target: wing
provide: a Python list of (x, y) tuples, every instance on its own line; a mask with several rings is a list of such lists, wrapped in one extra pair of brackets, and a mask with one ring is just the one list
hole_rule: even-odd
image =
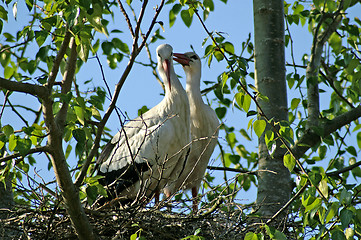
[[(142, 180), (147, 180), (149, 186), (151, 182), (150, 178), (158, 179), (156, 166), (161, 166), (168, 153), (169, 142), (174, 138), (174, 134), (173, 125), (169, 118), (161, 121), (161, 119), (147, 118), (149, 119), (136, 119), (127, 124), (121, 131), (116, 134), (113, 138), (104, 148), (98, 161), (101, 163), (99, 174), (105, 176), (101, 181), (101, 184), (108, 186), (109, 189), (112, 189), (111, 195), (115, 195), (120, 193), (131, 186)], [(134, 189), (136, 192), (138, 189)]]

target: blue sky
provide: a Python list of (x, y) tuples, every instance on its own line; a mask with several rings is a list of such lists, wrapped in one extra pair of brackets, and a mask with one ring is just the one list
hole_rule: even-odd
[[(240, 53), (242, 42), (246, 40), (250, 32), (253, 40), (253, 8), (252, 1), (246, 0), (228, 0), (227, 5), (218, 0), (214, 0), (215, 10), (205, 22), (209, 30), (223, 32), (226, 39), (234, 44), (236, 53)], [(138, 109), (145, 105), (150, 108), (156, 105), (162, 98), (161, 93), (162, 89), (153, 76), (150, 69), (136, 64), (133, 68), (121, 91), (117, 106), (132, 118), (137, 116)], [(166, 5), (158, 19), (164, 22), (165, 32), (160, 32), (166, 39), (151, 45), (150, 49), (155, 59), (155, 48), (162, 43), (168, 43), (172, 45), (175, 52), (186, 52), (191, 50), (190, 45), (194, 47), (195, 51), (202, 57), (204, 53), (202, 42), (207, 36), (198, 19), (194, 16), (192, 27), (186, 28), (179, 15), (173, 27), (169, 28), (168, 15), (171, 5)], [(291, 32), (294, 43), (294, 51), (296, 63), (301, 64), (302, 54), (310, 52), (312, 37), (307, 28), (291, 25)], [(93, 84), (104, 86), (97, 61), (90, 58), (76, 77), (79, 84), (91, 79)], [(28, 21), (28, 13), (23, 1), (19, 1), (17, 20), (9, 15), (9, 23), (5, 23), (3, 31), (13, 33), (18, 30)], [(203, 59), (202, 76), (202, 81), (216, 81), (217, 77), (224, 71), (226, 66), (225, 62), (218, 63), (214, 60), (210, 68)], [(127, 63), (125, 58), (114, 71), (108, 67), (105, 57), (101, 56), (102, 63), (107, 81), (112, 90), (119, 79)], [(234, 109), (234, 111), (228, 111), (225, 121), (230, 126), (235, 125), (237, 130), (242, 128), (247, 129), (247, 124), (249, 120), (244, 112)], [(116, 37), (131, 45), (131, 38), (122, 15), (116, 11), (114, 21), (108, 25), (124, 31)], [(13, 94), (11, 99), (14, 104), (26, 102), (28, 106), (38, 106), (37, 100), (24, 94)], [(19, 119), (7, 108), (1, 121), (3, 126), (9, 123), (22, 125)], [(45, 179), (53, 179), (53, 173), (47, 173), (47, 159), (41, 159), (37, 168)], [(251, 192), (240, 192), (241, 204), (246, 204), (255, 200), (256, 192), (254, 187)], [(253, 141), (249, 142), (239, 135), (238, 140), (247, 147), (248, 152), (257, 151), (257, 138), (253, 136)], [(121, 128), (116, 114), (113, 114), (107, 125), (115, 134)], [(150, 6), (146, 13), (142, 30), (146, 31), (154, 11)], [(148, 63), (147, 53), (143, 51), (136, 60)], [(328, 104), (328, 95), (324, 94), (321, 100), (321, 108), (326, 108)], [(360, 6), (350, 12), (350, 16), (358, 16), (361, 11)], [(183, 69), (176, 64), (176, 73), (184, 77)], [(289, 90), (288, 94), (289, 102), (298, 93)], [(222, 182), (222, 173), (210, 172), (217, 177), (217, 181)], [(286, 51), (286, 61), (291, 62), (289, 47)], [(248, 83), (254, 84), (253, 78), (247, 77)], [(214, 160), (220, 151), (216, 149), (213, 158)], [(180, 80), (185, 87), (185, 77)], [(216, 108), (218, 103), (214, 102), (211, 107)], [(253, 65), (250, 65), (249, 72), (253, 72)], [(4, 95), (0, 95), (0, 102), (3, 102)], [(219, 161), (211, 163), (213, 165), (220, 165)], [(220, 139), (221, 143), (225, 145), (225, 140)], [(3, 74), (2, 66), (0, 66), (0, 73)], [(156, 1), (149, 1), (151, 5)], [(240, 162), (245, 164), (245, 159)], [(0, 36), (0, 42), (4, 39)], [(206, 87), (202, 83), (201, 88)], [(210, 99), (214, 98), (210, 94)]]

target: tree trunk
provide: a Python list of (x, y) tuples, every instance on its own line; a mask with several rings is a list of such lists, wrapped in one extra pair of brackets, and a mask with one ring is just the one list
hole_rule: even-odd
[[(254, 0), (255, 55), (255, 76), (256, 86), (260, 93), (268, 97), (270, 101), (263, 101), (259, 99), (260, 106), (268, 119), (273, 118), (273, 122), (278, 122), (282, 120), (288, 120), (287, 99), (287, 94), (285, 74), (284, 27), (284, 8), (282, 0)], [(271, 156), (269, 153), (264, 138), (264, 133), (259, 139), (259, 170), (268, 170), (259, 172), (258, 179), (257, 208), (260, 215), (267, 218), (273, 215), (289, 200), (291, 193), (290, 180), (290, 173), (283, 163), (283, 157), (285, 153), (285, 149), (280, 147), (281, 143), (276, 141), (276, 148)], [(266, 129), (267, 130), (272, 128), (268, 125)], [(285, 213), (279, 216), (284, 217)]]

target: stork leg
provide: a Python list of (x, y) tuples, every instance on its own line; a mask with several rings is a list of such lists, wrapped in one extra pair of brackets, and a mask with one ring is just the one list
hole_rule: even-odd
[(193, 205), (193, 213), (197, 213), (198, 209), (198, 192), (196, 187), (193, 187), (192, 189)]
[(155, 193), (155, 204), (158, 204), (159, 202), (160, 195), (160, 191), (158, 190), (156, 190)]

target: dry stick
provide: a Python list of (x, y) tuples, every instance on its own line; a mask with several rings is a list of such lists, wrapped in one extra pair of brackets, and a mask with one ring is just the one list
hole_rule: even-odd
[(113, 97), (109, 106), (104, 116), (99, 124), (97, 133), (95, 138), (94, 143), (84, 164), (74, 184), (78, 187), (81, 185), (92, 160), (98, 150), (100, 141), (104, 127), (110, 116), (115, 107), (116, 102), (120, 93), (120, 91), (133, 66), (135, 59), (141, 50), (144, 45), (144, 43), (149, 36), (156, 22), (156, 20), (160, 13), (164, 5), (164, 0), (162, 0), (158, 8), (157, 9), (147, 33), (143, 40), (142, 44), (138, 49), (136, 46), (136, 42), (134, 42), (138, 39), (136, 35), (133, 41), (132, 53), (129, 59), (127, 66), (122, 75), (115, 88)]
[(257, 176), (259, 172), (268, 172), (273, 174), (277, 174), (276, 172), (269, 170), (260, 170), (252, 171), (248, 171), (241, 169), (237, 169), (226, 167), (207, 166), (207, 169), (213, 170), (226, 171), (235, 172), (239, 173), (248, 174), (252, 175)]
[(278, 215), (282, 213), (282, 211), (283, 211), (288, 208), (291, 203), (305, 190), (308, 184), (306, 183), (287, 203), (283, 206), (269, 219), (267, 219), (269, 220), (265, 223), (268, 224), (274, 220), (275, 220)]

